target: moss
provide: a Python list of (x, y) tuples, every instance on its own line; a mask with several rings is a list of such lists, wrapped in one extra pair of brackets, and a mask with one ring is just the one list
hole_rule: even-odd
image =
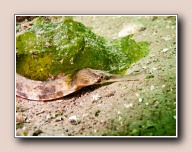
[(23, 75), (32, 79), (41, 80), (45, 80), (50, 74), (55, 76), (60, 73), (71, 74), (76, 70), (88, 67), (90, 68), (108, 71), (108, 72), (113, 73), (119, 73), (123, 74), (130, 66), (133, 63), (137, 61), (148, 54), (148, 48), (149, 44), (146, 42), (135, 42), (132, 38), (133, 34), (116, 40), (110, 41), (93, 33), (90, 29), (86, 28), (82, 23), (73, 21), (72, 17), (66, 17), (65, 20), (60, 21), (61, 18), (57, 17), (53, 18), (54, 22), (50, 22), (50, 18), (39, 17), (33, 20), (33, 26), (22, 33), (17, 34), (16, 38), (17, 60), (17, 72)]
[(146, 79), (149, 79), (154, 78), (154, 75), (150, 75), (146, 76)]
[[(140, 94), (140, 96), (150, 103), (152, 103), (147, 106), (145, 104), (141, 104), (138, 108), (141, 113), (139, 119), (131, 119), (129, 114), (128, 113), (127, 116), (125, 111), (120, 112), (125, 114), (124, 116), (121, 120), (122, 124), (120, 129), (115, 129), (119, 127), (119, 123), (118, 119), (113, 119), (112, 123), (108, 126), (108, 131), (103, 135), (110, 136), (176, 136), (176, 125), (177, 127), (176, 118), (176, 91), (173, 87), (176, 85), (174, 79), (170, 81), (169, 80), (169, 75), (167, 75), (167, 79), (166, 80), (168, 88), (161, 88), (157, 89), (152, 92), (147, 92), (144, 94)], [(156, 105), (154, 105), (155, 103), (149, 101), (158, 101)], [(172, 91), (167, 92), (167, 89), (169, 89), (172, 88)], [(135, 116), (137, 113), (137, 111), (135, 111)], [(154, 98), (155, 95), (155, 100)]]
[(108, 131), (102, 135), (105, 136), (176, 136), (176, 125), (175, 127), (176, 122), (173, 117), (170, 117), (166, 112), (165, 116), (162, 117), (158, 120), (150, 119), (150, 118), (147, 120), (135, 120), (128, 123), (130, 124), (123, 124), (124, 127), (120, 129), (117, 129), (118, 125), (116, 124), (115, 123), (108, 127)]
[(23, 123), (18, 123), (20, 124), (16, 124), (16, 129), (21, 129), (25, 126), (24, 125)]
[(24, 137), (25, 136), (28, 136), (28, 132), (23, 132)]
[(59, 112), (54, 115), (56, 116), (54, 117), (63, 116), (63, 113), (61, 112)]
[(22, 56), (17, 56), (16, 69), (17, 73), (21, 73), (23, 76), (36, 80), (46, 80), (49, 76), (50, 67), (52, 62), (52, 57), (49, 55), (48, 55), (41, 57), (35, 56), (35, 55), (32, 57), (28, 55), (20, 55)]

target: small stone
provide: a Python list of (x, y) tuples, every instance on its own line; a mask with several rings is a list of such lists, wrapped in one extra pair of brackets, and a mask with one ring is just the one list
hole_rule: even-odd
[(151, 92), (152, 91), (156, 88), (152, 85), (150, 87)]
[(153, 103), (155, 108), (156, 107), (159, 105), (159, 101), (155, 100)]
[(123, 114), (119, 111), (116, 112), (120, 115)]
[(62, 60), (60, 60), (61, 65), (63, 62), (63, 58)]
[(26, 116), (21, 113), (16, 113), (16, 122), (17, 124), (22, 123), (24, 123), (26, 119)]
[(133, 104), (131, 103), (129, 104), (124, 104), (124, 105), (126, 108), (133, 107)]
[(162, 88), (165, 88), (166, 85), (164, 84), (163, 83)]
[(79, 121), (76, 116), (71, 116), (70, 118), (69, 116), (69, 120), (72, 125), (76, 125), (80, 123), (80, 119)]
[(166, 41), (171, 40), (171, 36), (170, 35), (166, 35), (168, 36), (162, 38)]
[(139, 97), (140, 96), (139, 93), (136, 93), (136, 96)]
[(139, 30), (139, 26), (134, 24), (132, 25), (128, 25), (121, 30), (118, 34), (118, 37), (122, 37), (132, 34), (137, 33)]
[(74, 64), (73, 59), (74, 61), (73, 56), (70, 60), (70, 64)]
[(100, 99), (102, 97), (98, 94), (96, 94), (92, 96), (93, 101), (96, 101)]
[(26, 129), (25, 125), (22, 129), (24, 132)]
[(49, 41), (48, 43), (47, 41), (45, 44), (46, 47), (49, 47), (50, 45)]
[(144, 66), (141, 68), (145, 69), (148, 67)]
[(64, 120), (63, 117), (59, 116), (61, 117), (56, 118), (56, 122)]
[(47, 121), (51, 119), (51, 115), (49, 113), (46, 117), (46, 121)]
[(155, 67), (151, 69), (155, 70), (154, 71), (158, 69), (158, 68)]
[(142, 98), (139, 98), (139, 99), (140, 104), (143, 100)]
[(161, 51), (164, 52), (166, 52), (170, 49), (166, 48), (165, 48)]
[(84, 117), (88, 116), (88, 114), (86, 113), (81, 116)]

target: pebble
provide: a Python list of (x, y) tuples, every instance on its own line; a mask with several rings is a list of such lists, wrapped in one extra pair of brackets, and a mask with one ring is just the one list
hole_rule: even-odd
[(140, 96), (139, 93), (136, 93), (136, 96), (139, 97)]
[(116, 112), (120, 115), (123, 114), (119, 111)]
[(144, 69), (147, 69), (147, 67), (145, 66), (141, 67)]
[(142, 98), (139, 98), (139, 99), (140, 104), (143, 100)]
[(163, 83), (162, 88), (165, 88), (166, 85), (164, 84)]
[(155, 88), (155, 86), (151, 85), (150, 88), (150, 89), (152, 92)]
[(96, 95), (92, 95), (93, 102), (94, 101), (96, 101), (100, 99), (102, 97), (98, 94), (94, 94)]
[(60, 121), (64, 120), (62, 116), (61, 116), (57, 118), (56, 117), (56, 122), (59, 121)]
[(139, 31), (139, 27), (140, 26), (136, 25), (132, 24), (134, 25), (128, 25), (121, 30), (118, 34), (118, 37), (122, 37), (132, 34), (137, 33)]
[(76, 116), (73, 116), (69, 117), (69, 120), (77, 120), (77, 117)]
[(151, 69), (155, 70), (154, 71), (158, 69), (158, 68), (155, 67)]
[(167, 37), (163, 37), (164, 40), (167, 41), (172, 39), (170, 35), (165, 36)]
[(76, 125), (80, 123), (80, 119), (79, 121), (76, 116), (71, 116), (70, 118), (69, 116), (69, 120), (72, 125)]
[(51, 119), (51, 115), (49, 113), (46, 117), (46, 121), (47, 121)]
[(164, 52), (166, 52), (170, 49), (166, 48), (165, 48), (161, 51)]
[(16, 113), (16, 121), (17, 123), (21, 123), (25, 122), (26, 118), (26, 116), (21, 113)]
[(133, 107), (133, 104), (131, 103), (129, 104), (124, 104), (124, 105), (126, 108)]

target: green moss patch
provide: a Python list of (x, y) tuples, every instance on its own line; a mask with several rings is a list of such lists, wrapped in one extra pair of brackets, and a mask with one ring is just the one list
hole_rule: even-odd
[(55, 76), (60, 73), (71, 74), (76, 70), (89, 67), (90, 68), (108, 71), (108, 72), (112, 73), (123, 74), (132, 64), (148, 54), (148, 48), (149, 44), (146, 42), (135, 42), (132, 38), (133, 35), (129, 35), (120, 39), (110, 41), (93, 33), (90, 29), (86, 28), (82, 23), (73, 21), (72, 17), (68, 17), (63, 21), (57, 21), (52, 22), (46, 18), (38, 17), (33, 21), (33, 25), (24, 32), (16, 34), (16, 48), (17, 52), (16, 65), (16, 71), (20, 74), (32, 79), (39, 80), (45, 80), (50, 74)]

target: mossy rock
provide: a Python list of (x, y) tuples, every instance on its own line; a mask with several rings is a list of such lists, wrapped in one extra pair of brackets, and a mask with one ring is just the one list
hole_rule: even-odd
[(38, 80), (45, 80), (51, 75), (55, 76), (60, 73), (71, 74), (80, 69), (85, 68), (89, 68), (103, 70), (113, 73), (122, 74), (129, 68), (131, 64), (137, 61), (148, 54), (148, 48), (149, 44), (146, 42), (135, 42), (132, 38), (133, 35), (129, 35), (120, 39), (110, 41), (93, 33), (90, 29), (86, 28), (83, 24), (79, 22), (73, 21), (72, 17), (68, 17), (63, 21), (59, 21), (51, 22), (45, 18), (41, 17), (37, 17), (32, 23), (31, 28), (29, 28), (24, 32), (18, 33), (16, 36), (16, 71), (20, 74), (31, 79)]

